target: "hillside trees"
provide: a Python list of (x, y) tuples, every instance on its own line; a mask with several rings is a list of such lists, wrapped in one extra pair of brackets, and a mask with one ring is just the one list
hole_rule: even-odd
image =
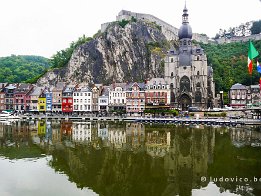
[[(216, 84), (216, 91), (218, 92), (221, 90), (228, 91), (232, 85), (236, 83), (240, 83), (245, 85), (258, 84), (259, 82), (259, 75), (256, 70), (256, 62), (254, 62), (253, 72), (252, 77), (248, 74), (247, 60), (248, 46), (248, 42), (234, 42), (236, 43), (231, 43), (219, 45), (215, 44), (199, 44), (204, 48), (208, 58), (208, 64), (212, 66), (214, 71), (214, 80)], [(256, 48), (260, 53), (261, 49), (261, 40), (257, 41), (252, 41)], [(259, 60), (261, 60), (259, 55)]]
[(8, 57), (1, 57), (0, 60), (0, 81), (3, 82), (15, 83), (22, 82), (26, 82), (27, 80), (32, 78), (42, 73), (47, 69), (51, 66), (50, 65), (47, 59), (43, 57), (37, 56), (20, 56), (12, 55)]
[(261, 33), (261, 20), (253, 22), (253, 24), (250, 30), (251, 30), (251, 34), (257, 34)]
[(52, 66), (52, 68), (60, 68), (66, 66), (70, 59), (74, 50), (81, 45), (94, 39), (90, 37), (86, 37), (84, 34), (82, 37), (78, 38), (79, 39), (75, 42), (72, 42), (69, 47), (63, 50), (59, 51), (51, 57), (50, 62)]

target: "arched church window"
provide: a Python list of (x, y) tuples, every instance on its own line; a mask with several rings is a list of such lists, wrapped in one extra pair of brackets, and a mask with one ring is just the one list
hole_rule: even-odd
[(175, 76), (174, 75), (173, 71), (172, 73), (171, 71), (171, 77)]
[(197, 57), (197, 61), (201, 60), (200, 59), (198, 55)]
[(195, 102), (200, 103), (201, 103), (202, 97), (201, 92), (200, 91), (196, 91), (195, 94)]
[(198, 77), (200, 74), (200, 72), (198, 70), (197, 73)]
[(186, 45), (186, 40), (184, 40), (183, 43), (183, 45)]
[(185, 92), (190, 91), (190, 81), (188, 77), (187, 76), (183, 76), (180, 81), (180, 88), (181, 92)]
[(200, 88), (200, 84), (199, 81), (196, 85), (197, 88)]
[(191, 41), (189, 39), (188, 44), (189, 45), (191, 45)]
[(173, 89), (174, 87), (172, 82), (170, 85), (170, 89)]

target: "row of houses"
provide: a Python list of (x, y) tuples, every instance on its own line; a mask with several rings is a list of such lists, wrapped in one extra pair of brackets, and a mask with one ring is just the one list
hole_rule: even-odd
[[(145, 109), (149, 109), (162, 108), (166, 109), (170, 108), (171, 99), (170, 97), (171, 91), (170, 87), (163, 78), (152, 78), (152, 79), (143, 83), (114, 83), (108, 86), (100, 84), (87, 85), (75, 84), (67, 84), (63, 82), (59, 82), (56, 86), (51, 88), (35, 86), (36, 85), (22, 83), (20, 84), (16, 84), (0, 83), (0, 110), (24, 112), (31, 112), (74, 113), (72, 112), (81, 113), (103, 113), (119, 111), (123, 113), (126, 113), (131, 116), (138, 116), (142, 114)], [(261, 102), (260, 89), (259, 85), (246, 86), (238, 83), (232, 86), (229, 93), (230, 105), (234, 108), (239, 108), (246, 107), (250, 105), (259, 107)]]
[(41, 87), (30, 84), (13, 84), (1, 83), (0, 96), (0, 110), (24, 112), (43, 112), (66, 113), (74, 113), (72, 112), (81, 113), (109, 112), (117, 111), (126, 112), (127, 114), (136, 116), (142, 114), (146, 108), (160, 107), (165, 108), (170, 108), (170, 88), (163, 78), (154, 78), (144, 83), (114, 83), (107, 86), (100, 84), (87, 85), (75, 84), (66, 84), (63, 82), (59, 82), (54, 88)]
[(254, 85), (246, 86), (239, 83), (237, 83), (231, 86), (229, 94), (230, 106), (234, 108), (241, 108), (256, 107), (260, 107), (261, 105), (260, 86), (258, 85)]

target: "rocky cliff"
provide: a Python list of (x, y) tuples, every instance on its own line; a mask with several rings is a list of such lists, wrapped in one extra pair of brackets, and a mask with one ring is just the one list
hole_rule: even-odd
[(163, 76), (164, 67), (163, 66), (163, 58), (169, 43), (166, 38), (162, 33), (160, 28), (155, 24), (142, 21), (134, 21), (127, 24), (122, 24), (119, 22), (115, 22), (107, 27), (106, 31), (97, 36), (95, 39), (78, 47), (73, 53), (71, 58), (67, 66), (61, 69), (57, 69), (49, 71), (42, 77), (38, 80), (38, 84), (43, 85), (54, 85), (57, 81), (61, 81), (79, 83), (109, 83), (113, 81), (119, 82), (134, 81), (142, 81), (146, 78), (151, 77), (159, 77)]

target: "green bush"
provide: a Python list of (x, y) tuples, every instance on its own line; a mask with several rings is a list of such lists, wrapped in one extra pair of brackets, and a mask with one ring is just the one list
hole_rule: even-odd
[(123, 20), (118, 22), (118, 23), (123, 29), (130, 21), (123, 19)]

